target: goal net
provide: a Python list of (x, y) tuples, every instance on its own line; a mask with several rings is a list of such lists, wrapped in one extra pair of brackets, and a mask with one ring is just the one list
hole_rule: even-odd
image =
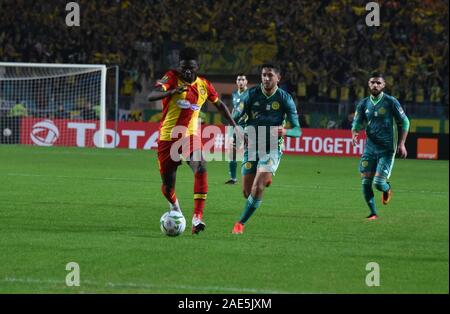
[(17, 63), (0, 63), (0, 144), (25, 144), (43, 146), (68, 146), (91, 147), (104, 147), (106, 119), (105, 103), (106, 83), (106, 66), (102, 65), (37, 64)]

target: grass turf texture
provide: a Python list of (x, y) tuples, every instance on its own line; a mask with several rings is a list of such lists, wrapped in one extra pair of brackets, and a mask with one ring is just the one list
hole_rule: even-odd
[[(188, 223), (185, 234), (175, 238), (164, 236), (159, 229), (159, 219), (168, 206), (160, 191), (160, 181), (155, 152), (146, 151), (52, 148), (1, 145), (0, 153), (0, 293), (104, 293), (108, 292), (169, 293), (448, 293), (449, 222), (448, 211), (448, 161), (396, 160), (391, 180), (394, 192), (392, 202), (387, 206), (381, 205), (381, 193), (376, 191), (376, 199), (381, 218), (369, 223), (364, 218), (368, 213), (361, 190), (357, 158), (284, 156), (272, 185), (265, 193), (262, 205), (247, 224), (245, 235), (231, 235), (234, 222), (240, 217), (244, 204), (240, 186), (225, 185), (228, 170), (226, 162), (212, 162), (208, 164), (209, 190), (205, 214), (206, 231), (198, 235), (191, 235), (193, 176), (186, 164), (179, 167), (176, 191)], [(66, 264), (73, 261), (80, 265), (81, 287), (65, 286)], [(366, 287), (366, 265), (369, 261), (380, 264), (381, 286)]]

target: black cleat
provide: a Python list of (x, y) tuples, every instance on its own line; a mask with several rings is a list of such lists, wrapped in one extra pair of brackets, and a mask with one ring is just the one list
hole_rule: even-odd
[(237, 179), (231, 179), (227, 181), (226, 180), (225, 184), (229, 184), (233, 185), (237, 184)]

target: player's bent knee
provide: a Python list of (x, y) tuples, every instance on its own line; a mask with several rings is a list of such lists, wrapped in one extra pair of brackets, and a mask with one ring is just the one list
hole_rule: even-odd
[(261, 195), (263, 193), (265, 186), (261, 184), (257, 184), (259, 185), (254, 185), (252, 188), (252, 194), (255, 195)]
[(272, 184), (272, 179), (268, 179), (266, 182), (265, 186), (268, 187)]
[(386, 178), (377, 176), (375, 176), (373, 181), (374, 185), (378, 191), (383, 191), (383, 188), (386, 183)]

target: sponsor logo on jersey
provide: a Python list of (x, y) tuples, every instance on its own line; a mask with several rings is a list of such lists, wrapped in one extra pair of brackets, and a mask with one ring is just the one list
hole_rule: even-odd
[(178, 107), (182, 109), (191, 109), (195, 111), (199, 110), (200, 108), (201, 107), (197, 104), (193, 104), (191, 103), (187, 100), (183, 99), (178, 99), (176, 103), (177, 103)]

